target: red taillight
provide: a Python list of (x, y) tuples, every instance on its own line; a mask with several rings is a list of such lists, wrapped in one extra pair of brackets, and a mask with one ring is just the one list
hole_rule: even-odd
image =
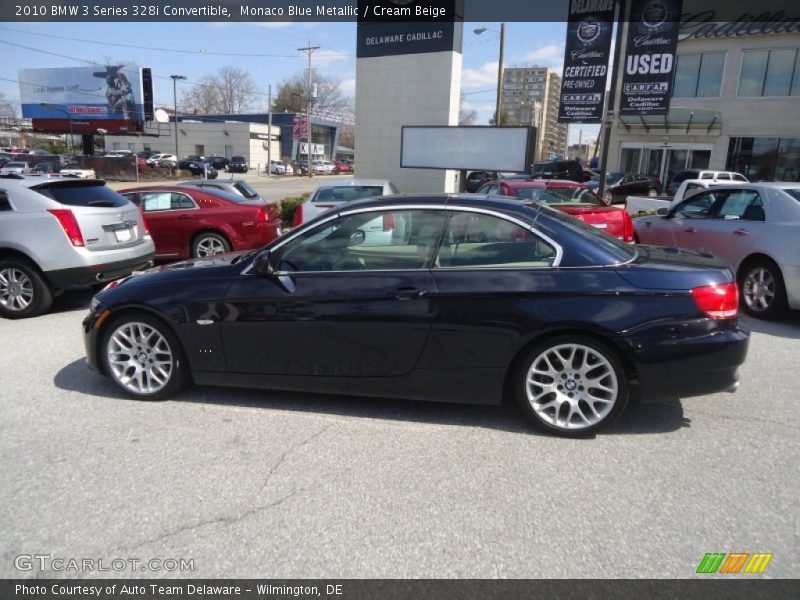
[(296, 208), (294, 214), (292, 223), (294, 227), (300, 226), (303, 221), (303, 204), (299, 204)]
[(713, 284), (708, 286), (698, 287), (691, 290), (692, 295), (697, 305), (706, 316), (716, 319), (727, 319), (737, 317), (739, 300), (737, 287), (734, 282), (721, 284)]
[(627, 243), (634, 243), (634, 228), (632, 220), (630, 216), (626, 211), (622, 211), (623, 217), (623, 236), (622, 240)]
[(263, 207), (259, 207), (257, 210), (257, 216), (256, 221), (260, 224), (264, 224), (268, 222), (268, 219), (266, 209)]
[(383, 216), (383, 231), (390, 231), (395, 229), (395, 221), (393, 213), (385, 213)]
[(56, 217), (65, 233), (69, 239), (73, 246), (84, 246), (84, 242), (80, 228), (74, 215), (70, 209), (51, 209), (47, 211)]

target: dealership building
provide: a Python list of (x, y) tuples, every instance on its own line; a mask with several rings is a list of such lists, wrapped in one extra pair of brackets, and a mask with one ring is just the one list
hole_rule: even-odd
[[(203, 121), (187, 118), (179, 119), (177, 127), (179, 150), (179, 159), (188, 155), (209, 156), (244, 156), (251, 167), (264, 170), (268, 161), (268, 144), (271, 144), (271, 156), (275, 159), (279, 157), (281, 152), (281, 128), (274, 125), (271, 131), (267, 125), (247, 122), (216, 120)], [(154, 135), (120, 136), (107, 136), (106, 141), (106, 150), (156, 151), (170, 154), (175, 152), (175, 132), (173, 128), (174, 122), (159, 124), (155, 124), (155, 129), (147, 130)]]
[(608, 150), (609, 170), (657, 175), (664, 179), (683, 169), (737, 170), (752, 180), (800, 180), (800, 35), (798, 31), (774, 33), (784, 28), (774, 24), (763, 27), (735, 28), (730, 24), (710, 24), (701, 27), (683, 28), (678, 48), (671, 105), (667, 115), (636, 116), (620, 115), (615, 120)]

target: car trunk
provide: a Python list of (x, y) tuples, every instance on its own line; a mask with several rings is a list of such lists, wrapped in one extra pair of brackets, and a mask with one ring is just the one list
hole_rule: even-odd
[(609, 234), (619, 238), (623, 238), (625, 233), (625, 211), (616, 207), (604, 206), (586, 206), (552, 205), (553, 208), (577, 218), (604, 231)]
[(136, 206), (112, 190), (106, 187), (102, 181), (90, 180), (65, 180), (51, 182), (32, 188), (54, 200), (60, 204), (60, 208), (50, 212), (60, 221), (66, 232), (73, 218), (78, 227), (85, 247), (91, 251), (100, 251), (134, 246), (142, 243), (145, 233), (144, 221), (140, 212)]
[(653, 246), (637, 246), (639, 257), (625, 269), (620, 269), (619, 274), (630, 284), (640, 288), (668, 290), (682, 289), (689, 290), (695, 287), (726, 283), (733, 281), (733, 275), (730, 269), (710, 254), (675, 248), (665, 248)]

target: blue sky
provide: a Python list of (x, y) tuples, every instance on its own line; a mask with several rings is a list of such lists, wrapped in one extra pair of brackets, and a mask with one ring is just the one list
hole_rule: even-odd
[[(6, 80), (18, 80), (18, 68), (80, 66), (80, 61), (52, 55), (59, 54), (88, 61), (130, 61), (153, 68), (155, 99), (158, 105), (172, 105), (172, 83), (168, 78), (169, 74), (178, 73), (189, 77), (182, 87), (223, 66), (234, 65), (249, 71), (262, 90), (266, 108), (268, 84), (274, 86), (305, 67), (305, 55), (295, 50), (309, 42), (322, 48), (314, 55), (314, 64), (323, 72), (341, 79), (344, 93), (353, 96), (355, 81), (355, 23), (151, 23), (145, 26), (140, 23), (110, 23), (0, 23), (0, 90), (14, 99), (18, 99), (18, 84)], [(498, 23), (464, 23), (462, 90), (469, 106), (479, 112), (479, 123), (486, 124), (494, 109), (497, 70), (498, 34), (488, 31), (477, 37), (472, 30), (481, 25), (497, 29)], [(561, 69), (565, 23), (510, 23), (506, 25), (505, 66), (540, 65)], [(596, 135), (597, 127), (583, 125), (584, 139)], [(269, 57), (216, 55), (212, 52), (223, 53), (275, 55)], [(579, 126), (570, 128), (570, 142), (577, 142)], [(94, 40), (101, 43), (87, 43), (75, 40)], [(37, 49), (31, 50), (9, 44), (16, 44)], [(141, 46), (164, 49), (156, 50), (137, 48)]]

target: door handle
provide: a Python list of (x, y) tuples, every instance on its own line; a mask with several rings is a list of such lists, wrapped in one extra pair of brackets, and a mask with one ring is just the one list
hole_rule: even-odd
[(413, 287), (401, 287), (392, 292), (387, 295), (398, 300), (406, 300), (413, 299), (422, 297), (427, 293), (423, 290), (419, 290)]
[(684, 230), (687, 233), (696, 233), (697, 229), (693, 227), (689, 227)]
[(734, 235), (741, 236), (745, 236), (749, 235), (749, 231), (745, 229), (741, 228), (737, 229), (732, 232)]

